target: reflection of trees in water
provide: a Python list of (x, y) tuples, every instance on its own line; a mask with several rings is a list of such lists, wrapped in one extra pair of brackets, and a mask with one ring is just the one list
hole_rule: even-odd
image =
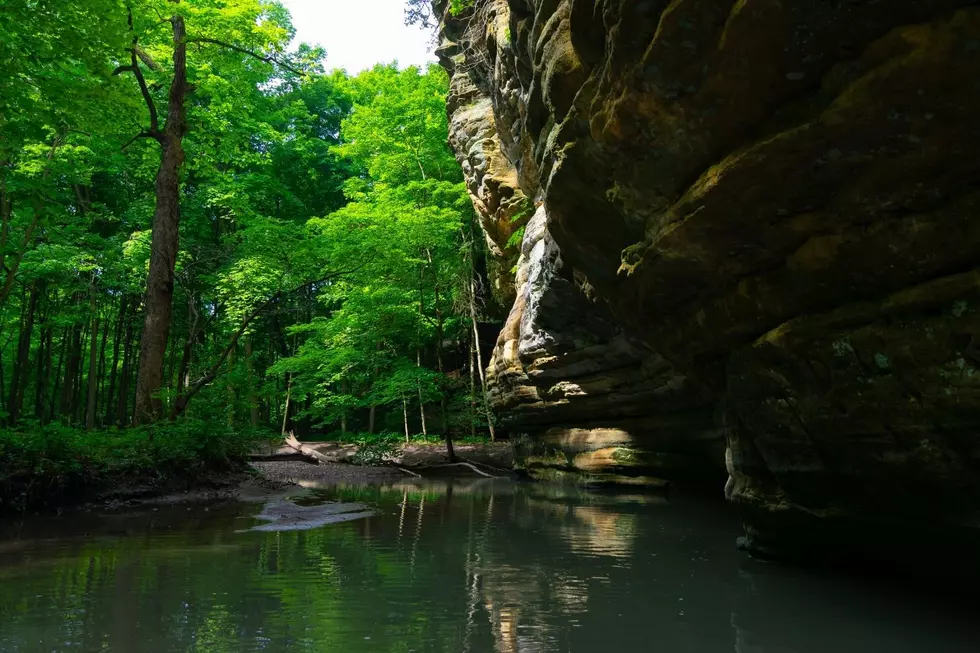
[(0, 561), (0, 616), (4, 623), (0, 649), (53, 650), (70, 641), (85, 650), (204, 650), (216, 652), (257, 649), (326, 650), (358, 651), (370, 637), (372, 650), (525, 653), (553, 650), (568, 638), (565, 621), (589, 608), (589, 578), (597, 561), (582, 564), (582, 555), (613, 560), (631, 553), (635, 516), (582, 502), (564, 503), (554, 497), (533, 497), (528, 489), (477, 483), (450, 489), (404, 485), (392, 491), (348, 487), (336, 498), (365, 502), (378, 508), (379, 516), (308, 531), (261, 533), (241, 532), (251, 524), (231, 511), (174, 510), (110, 521), (110, 536), (92, 537), (80, 534), (107, 528), (106, 523), (85, 524), (78, 534), (64, 533), (44, 545), (9, 551)]

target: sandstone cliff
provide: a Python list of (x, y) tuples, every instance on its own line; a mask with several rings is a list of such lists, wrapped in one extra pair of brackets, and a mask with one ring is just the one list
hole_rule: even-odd
[(840, 533), (859, 530), (871, 540), (955, 534), (960, 542), (975, 542), (980, 524), (980, 124), (980, 9), (968, 0), (815, 1), (757, 0), (481, 0), (455, 17), (442, 2), (441, 61), (451, 74), (451, 137), (492, 250), (500, 260), (494, 283), (514, 305), (496, 348), (490, 370), (493, 406), (512, 433), (527, 433), (537, 448), (529, 461), (558, 469), (708, 479), (727, 463), (727, 497), (741, 507), (752, 545), (790, 550), (840, 544)]

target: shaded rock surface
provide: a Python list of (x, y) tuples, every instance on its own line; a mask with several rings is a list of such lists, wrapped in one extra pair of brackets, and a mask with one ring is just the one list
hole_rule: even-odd
[(528, 434), (531, 466), (708, 479), (727, 466), (726, 496), (741, 507), (751, 545), (758, 549), (855, 548), (842, 533), (860, 529), (862, 540), (899, 550), (947, 536), (975, 546), (980, 520), (980, 225), (980, 121), (980, 9), (970, 0), (815, 2), (760, 0), (477, 0), (472, 8), (454, 17), (444, 4), (439, 57), (451, 75), (451, 137), (492, 250), (514, 278), (499, 273), (495, 283), (514, 303), (490, 366), (493, 407), (513, 434)]

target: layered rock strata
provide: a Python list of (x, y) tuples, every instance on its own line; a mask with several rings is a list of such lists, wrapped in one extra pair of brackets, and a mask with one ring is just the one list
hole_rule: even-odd
[(910, 544), (938, 535), (972, 543), (980, 526), (980, 147), (980, 8), (969, 0), (814, 2), (767, 0), (480, 0), (456, 17), (445, 7), (440, 57), (452, 76), (451, 118), (454, 141), (488, 237), (501, 251), (528, 216), (514, 286), (514, 308), (497, 344), (491, 369), (494, 405), (509, 426), (553, 447), (567, 466), (666, 475), (700, 465), (707, 476), (718, 457), (720, 433), (727, 441), (728, 497), (742, 508), (750, 541), (757, 548), (854, 547), (840, 535), (858, 529), (867, 542), (904, 538)]

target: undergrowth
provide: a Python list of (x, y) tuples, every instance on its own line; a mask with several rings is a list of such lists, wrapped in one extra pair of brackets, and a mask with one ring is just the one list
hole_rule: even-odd
[[(390, 443), (394, 445), (419, 444), (444, 444), (445, 440), (441, 434), (413, 434), (407, 443), (404, 433), (386, 432), (372, 434), (368, 433), (333, 433), (323, 439), (346, 444), (360, 444)], [(461, 437), (453, 437), (454, 444), (489, 444), (489, 438), (485, 436), (469, 437), (471, 436)]]
[(188, 419), (142, 427), (86, 431), (57, 424), (22, 423), (13, 428), (0, 429), (0, 512), (17, 511), (80, 500), (92, 492), (129, 479), (140, 478), (152, 481), (170, 478), (205, 478), (208, 473), (236, 469), (259, 442), (269, 439), (268, 431), (233, 429), (226, 425)]

